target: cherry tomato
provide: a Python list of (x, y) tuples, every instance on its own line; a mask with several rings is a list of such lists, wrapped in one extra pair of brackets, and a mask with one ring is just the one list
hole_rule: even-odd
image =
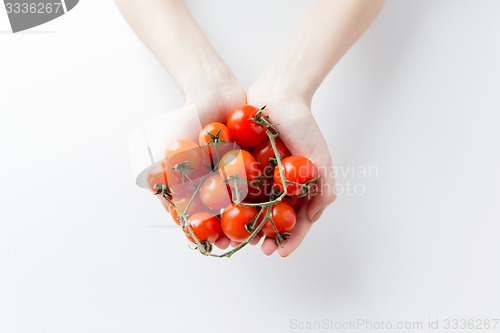
[(178, 165), (184, 164), (184, 170), (188, 171), (193, 171), (199, 168), (203, 161), (203, 152), (200, 148), (195, 142), (183, 139), (179, 139), (170, 144), (167, 149), (166, 154), (166, 158), (167, 164), (170, 168), (174, 168)]
[[(238, 176), (242, 179), (238, 184), (238, 188), (240, 195), (240, 201), (244, 199), (248, 193), (248, 182), (253, 182), (259, 177), (260, 173), (255, 160), (251, 154), (244, 150), (234, 150), (225, 154), (220, 161), (219, 166), (219, 175), (224, 180), (230, 179), (233, 176)], [(235, 190), (234, 182), (229, 182), (228, 184), (233, 191)]]
[[(281, 162), (284, 168), (284, 175), (287, 180), (299, 184), (304, 184), (318, 176), (318, 171), (314, 163), (305, 157), (301, 156), (290, 156), (283, 159)], [(288, 184), (286, 187), (286, 194), (290, 196), (297, 196), (302, 194), (301, 186), (292, 184)], [(274, 179), (276, 184), (281, 191), (283, 191), (283, 186), (278, 166), (275, 167), (274, 174)]]
[(215, 210), (219, 210), (224, 208), (231, 204), (230, 193), (226, 183), (224, 183), (219, 174), (216, 173), (209, 176), (202, 185), (199, 192), (201, 200), (205, 206), (211, 209)]
[[(284, 202), (280, 202), (272, 206), (271, 217), (279, 233), (290, 231), (292, 230), (296, 223), (296, 214), (293, 208), (288, 204)], [(273, 238), (277, 235), (270, 221), (268, 220), (261, 229), (264, 235), (268, 238)], [(260, 220), (264, 219), (264, 212)]]
[[(266, 177), (272, 177), (275, 165), (271, 168), (270, 158), (274, 158), (276, 157), (270, 141), (266, 140), (259, 145), (253, 148), (252, 153), (259, 167), (263, 172)], [(290, 156), (290, 152), (283, 142), (277, 138), (275, 141), (276, 147), (282, 159), (286, 157)]]
[(168, 185), (167, 176), (167, 168), (164, 161), (159, 162), (161, 163), (157, 163), (150, 167), (150, 168), (147, 175), (147, 184), (151, 191), (156, 192), (158, 191), (153, 187), (157, 184), (159, 184)]
[(212, 142), (212, 144), (217, 141), (231, 142), (231, 138), (228, 127), (221, 123), (217, 122), (213, 122), (208, 124), (203, 127), (199, 134), (199, 145), (204, 146), (208, 143)]
[(181, 183), (180, 174), (171, 169), (167, 167), (165, 161), (161, 161), (151, 166), (148, 172), (147, 177), (147, 181), (148, 187), (154, 192), (158, 191), (154, 187), (155, 184), (162, 184), (168, 186)]
[(231, 137), (228, 128), (224, 124), (217, 122), (213, 122), (208, 124), (203, 127), (199, 134), (199, 143), (201, 147), (205, 147), (214, 165), (218, 165), (218, 160), (226, 153), (234, 149), (235, 149), (235, 144), (231, 141)]
[(251, 234), (246, 230), (245, 225), (249, 222), (256, 216), (258, 212), (256, 208), (254, 207), (239, 206), (233, 203), (223, 211), (221, 222), (222, 229), (224, 233), (229, 239), (234, 241), (241, 242), (248, 238)]
[[(197, 194), (191, 203), (187, 212), (188, 215), (192, 215), (196, 213), (204, 212), (212, 214), (211, 210), (204, 206), (200, 198), (199, 194)], [(194, 191), (189, 194), (185, 194), (181, 196), (176, 196), (171, 200), (175, 205), (178, 209), (184, 212), (186, 208), (190, 201)], [(178, 210), (171, 204), (169, 204), (169, 211), (172, 218), (178, 225), (180, 225), (179, 214)]]
[(233, 140), (242, 148), (246, 148), (258, 145), (266, 139), (266, 128), (250, 119), (254, 118), (259, 109), (250, 105), (244, 105), (233, 110), (230, 114), (227, 121), (227, 126), (229, 129), (230, 134)]
[[(222, 234), (221, 221), (217, 217), (209, 213), (203, 212), (194, 214), (188, 218), (188, 222), (192, 229), (194, 234), (200, 242), (207, 241), (212, 244), (216, 242)], [(188, 239), (192, 242), (194, 242), (194, 240), (190, 235), (189, 231), (187, 227), (185, 227), (184, 231)]]
[(233, 150), (225, 154), (222, 158), (219, 165), (219, 173), (222, 179), (227, 179), (231, 176), (237, 175), (241, 178), (245, 180), (251, 181), (256, 179), (260, 175), (260, 171), (257, 166), (256, 162), (254, 158), (249, 152), (245, 150)]

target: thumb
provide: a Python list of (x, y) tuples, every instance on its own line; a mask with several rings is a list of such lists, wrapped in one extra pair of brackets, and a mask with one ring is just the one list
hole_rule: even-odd
[(320, 177), (317, 186), (317, 190), (311, 201), (308, 206), (308, 217), (312, 222), (316, 222), (321, 216), (323, 212), (329, 205), (335, 201), (336, 197), (335, 184), (335, 180), (333, 176), (333, 172), (327, 172), (333, 167), (330, 163), (326, 166), (324, 165), (319, 167), (319, 173)]

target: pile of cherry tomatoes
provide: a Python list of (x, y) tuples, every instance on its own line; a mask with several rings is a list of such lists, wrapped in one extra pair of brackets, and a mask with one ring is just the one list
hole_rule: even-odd
[[(199, 133), (198, 142), (185, 139), (179, 139), (169, 145), (165, 153), (165, 159), (150, 167), (147, 178), (149, 187), (159, 198), (174, 220), (179, 225), (186, 236), (202, 254), (221, 257), (228, 257), (254, 239), (263, 237), (273, 238), (279, 246), (292, 236), (291, 232), (296, 222), (296, 213), (305, 197), (309, 197), (318, 178), (317, 168), (310, 160), (302, 156), (293, 156), (284, 143), (278, 138), (279, 132), (265, 114), (265, 107), (259, 109), (248, 104), (231, 111), (226, 123), (213, 122), (205, 125)], [(223, 254), (212, 254), (212, 245), (226, 236), (233, 245), (233, 249)]]

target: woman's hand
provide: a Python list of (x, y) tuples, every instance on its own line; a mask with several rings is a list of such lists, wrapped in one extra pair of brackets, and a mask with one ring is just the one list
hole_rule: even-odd
[[(293, 154), (306, 156), (314, 162), (320, 171), (319, 192), (298, 211), (296, 225), (288, 242), (278, 249), (281, 256), (287, 256), (299, 246), (308, 231), (327, 206), (335, 200), (335, 184), (331, 157), (325, 140), (310, 110), (311, 101), (315, 92), (327, 74), (351, 45), (355, 42), (376, 16), (383, 4), (383, 0), (366, 1), (362, 0), (317, 0), (298, 28), (293, 37), (268, 66), (249, 90), (247, 98), (248, 103), (257, 106), (267, 105), (271, 121), (277, 125), (282, 140)], [(272, 254), (277, 247), (272, 240), (265, 240), (262, 246), (263, 253)]]
[(277, 249), (281, 256), (286, 257), (299, 246), (314, 222), (319, 219), (322, 213), (336, 198), (335, 189), (335, 181), (333, 175), (332, 159), (326, 142), (310, 110), (310, 104), (306, 98), (280, 93), (274, 95), (270, 89), (265, 89), (254, 86), (249, 91), (247, 97), (248, 103), (260, 107), (267, 104), (266, 109), (272, 123), (277, 124), (277, 128), (280, 133), (280, 138), (286, 145), (293, 155), (302, 155), (314, 162), (318, 169), (320, 176), (318, 184), (319, 192), (304, 203), (297, 213), (297, 222), (288, 241), (279, 248), (272, 239), (266, 239), (262, 245), (262, 250), (266, 255), (270, 255)]
[(185, 97), (185, 105), (194, 105), (196, 108), (200, 117), (200, 122), (202, 126), (210, 122), (218, 121), (224, 123), (226, 122), (228, 114), (234, 109), (245, 104), (246, 104), (246, 92), (239, 84), (231, 83), (230, 79), (212, 87), (206, 87), (199, 89), (192, 93), (188, 92)]

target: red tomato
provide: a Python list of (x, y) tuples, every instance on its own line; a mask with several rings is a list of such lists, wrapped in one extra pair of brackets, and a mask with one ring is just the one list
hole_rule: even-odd
[(245, 225), (249, 222), (256, 216), (258, 212), (255, 207), (249, 207), (239, 206), (233, 203), (228, 207), (224, 211), (222, 215), (221, 222), (222, 229), (224, 233), (229, 239), (234, 241), (241, 242), (248, 238), (251, 234), (246, 230)]
[(168, 186), (167, 175), (167, 168), (164, 161), (159, 162), (161, 163), (157, 163), (150, 167), (150, 168), (147, 175), (147, 184), (151, 191), (156, 192), (158, 191), (153, 187), (157, 184), (163, 184)]
[(200, 189), (200, 197), (205, 206), (211, 209), (215, 210), (219, 210), (224, 208), (231, 204), (231, 199), (229, 190), (226, 183), (224, 183), (219, 174), (216, 173), (209, 176), (202, 185)]
[[(189, 217), (188, 222), (192, 229), (194, 234), (200, 242), (207, 241), (212, 244), (222, 235), (221, 222), (217, 217), (209, 213), (203, 212), (193, 214), (193, 215)], [(189, 231), (187, 227), (183, 229), (187, 237), (192, 243), (194, 240), (190, 235)]]
[(208, 124), (203, 127), (199, 134), (199, 143), (201, 147), (205, 147), (214, 165), (217, 165), (219, 159), (226, 153), (234, 149), (235, 149), (235, 144), (231, 141), (231, 137), (228, 128), (224, 124), (217, 122), (213, 122)]
[(149, 188), (154, 192), (157, 192), (154, 188), (154, 184), (163, 184), (169, 186), (180, 183), (181, 181), (180, 174), (171, 169), (167, 167), (165, 161), (161, 161), (151, 166), (148, 172), (147, 177), (147, 183)]
[[(224, 155), (221, 160), (219, 166), (219, 174), (222, 179), (226, 180), (233, 176), (237, 175), (241, 178), (241, 182), (238, 187), (240, 194), (240, 201), (244, 199), (248, 192), (248, 185), (246, 182), (256, 181), (260, 174), (260, 170), (258, 168), (255, 160), (251, 154), (244, 150), (233, 150)], [(231, 189), (235, 190), (234, 182), (229, 182), (228, 184)]]
[(183, 139), (179, 139), (170, 144), (167, 149), (166, 154), (166, 158), (167, 164), (171, 169), (178, 165), (185, 164), (184, 166), (186, 171), (193, 171), (200, 167), (203, 161), (203, 152), (200, 148), (195, 142)]
[(230, 176), (239, 175), (242, 179), (250, 181), (255, 180), (260, 174), (258, 167), (254, 158), (249, 152), (245, 150), (233, 150), (225, 154), (222, 158), (220, 162), (219, 169), (219, 173), (222, 179), (228, 179)]
[[(204, 212), (212, 214), (211, 210), (204, 206), (200, 198), (199, 194), (197, 194), (191, 203), (187, 212), (187, 214), (192, 215), (196, 213)], [(189, 193), (191, 194), (186, 194), (181, 196), (175, 197), (171, 200), (175, 205), (178, 209), (184, 212), (188, 204), (189, 203), (194, 192)], [(171, 216), (175, 222), (179, 225), (181, 224), (178, 218), (179, 214), (178, 210), (174, 208), (173, 204), (169, 204), (169, 211)]]
[[(318, 176), (318, 171), (314, 163), (305, 157), (301, 156), (290, 156), (283, 159), (281, 162), (284, 168), (284, 176), (289, 181), (300, 184), (304, 184)], [(286, 185), (286, 194), (290, 196), (296, 196), (301, 195), (301, 186), (291, 184)], [(281, 191), (283, 191), (283, 186), (278, 166), (275, 167), (274, 174), (274, 179), (276, 184)]]
[[(253, 148), (252, 153), (259, 167), (263, 172), (266, 177), (273, 177), (274, 165), (271, 169), (270, 162), (269, 158), (276, 158), (275, 154), (272, 148), (271, 142), (268, 140), (266, 140), (259, 145)], [(276, 147), (282, 159), (286, 157), (290, 156), (290, 152), (283, 142), (277, 138), (275, 141)]]
[(230, 114), (227, 121), (227, 126), (229, 129), (230, 134), (233, 140), (242, 148), (246, 148), (258, 145), (266, 139), (266, 128), (250, 119), (254, 118), (259, 109), (250, 105), (244, 105), (244, 106), (234, 109)]
[(211, 144), (222, 141), (227, 142), (231, 142), (231, 138), (228, 127), (221, 123), (217, 122), (213, 122), (208, 124), (203, 127), (199, 134), (199, 146), (205, 146), (206, 144), (211, 142)]
[[(272, 206), (271, 217), (279, 233), (287, 232), (292, 230), (296, 223), (296, 214), (294, 210), (291, 206), (284, 202), (280, 202)], [(276, 237), (276, 233), (270, 221), (266, 221), (262, 229), (263, 234), (268, 238), (272, 238)], [(260, 220), (265, 216), (263, 214)]]

